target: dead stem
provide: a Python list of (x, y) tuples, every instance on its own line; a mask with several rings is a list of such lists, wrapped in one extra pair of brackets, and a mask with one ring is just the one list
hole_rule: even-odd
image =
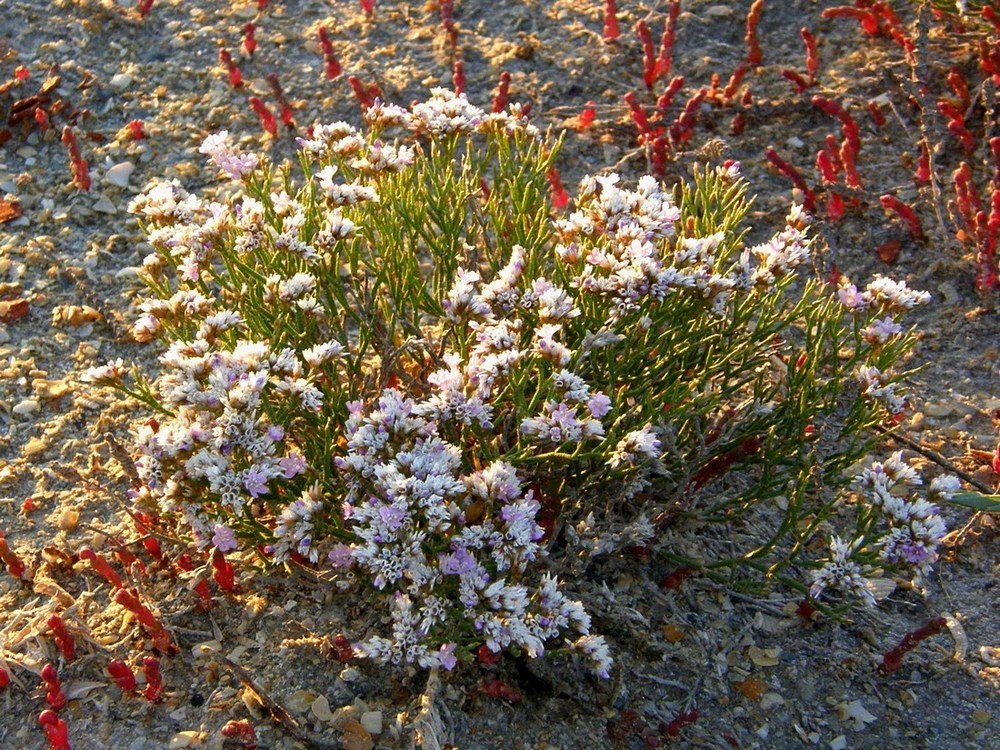
[(316, 736), (301, 727), (298, 723), (284, 707), (268, 695), (256, 682), (247, 670), (221, 654), (215, 653), (211, 658), (221, 664), (240, 680), (242, 684), (257, 696), (274, 721), (294, 737), (308, 747), (320, 750), (343, 750), (343, 746), (339, 741), (326, 739)]

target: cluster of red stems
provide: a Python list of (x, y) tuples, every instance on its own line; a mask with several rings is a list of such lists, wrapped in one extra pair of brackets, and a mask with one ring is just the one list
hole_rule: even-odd
[[(708, 105), (737, 109), (730, 124), (732, 133), (739, 136), (747, 125), (745, 113), (754, 103), (750, 87), (742, 85), (746, 73), (763, 62), (758, 31), (765, 0), (754, 0), (746, 16), (745, 54), (723, 86), (721, 76), (713, 73), (711, 85), (694, 91), (680, 108), (671, 108), (685, 81), (681, 74), (670, 77), (680, 0), (670, 1), (658, 47), (646, 19), (638, 21), (635, 30), (643, 50), (643, 80), (648, 98), (656, 97), (653, 107), (645, 106), (634, 90), (623, 97), (638, 132), (638, 144), (646, 148), (652, 173), (663, 176), (670, 158), (691, 138), (701, 110)], [(969, 84), (959, 67), (952, 67), (946, 78), (950, 92), (936, 101), (936, 110), (944, 117), (947, 130), (958, 142), (966, 158), (952, 176), (957, 240), (975, 250), (977, 265), (976, 288), (983, 292), (1000, 286), (996, 256), (1000, 211), (1000, 143), (996, 137), (986, 143), (993, 174), (985, 199), (976, 186), (970, 161), (979, 145), (966, 120), (974, 107)], [(857, 167), (862, 138), (859, 124), (844, 103), (816, 93), (809, 100), (817, 110), (839, 121), (840, 134), (829, 134), (814, 161), (820, 184), (812, 188), (799, 170), (770, 147), (765, 150), (766, 160), (797, 189), (807, 210), (816, 214), (822, 196), (826, 217), (834, 222), (843, 218), (847, 207), (863, 208), (864, 187)], [(824, 9), (823, 19), (854, 19), (868, 35), (890, 38), (915, 66), (918, 46), (888, 0), (856, 0), (853, 5)], [(993, 31), (978, 41), (979, 70), (1000, 87), (1000, 19), (990, 4), (978, 11)], [(789, 81), (796, 96), (805, 95), (817, 85), (820, 62), (815, 35), (806, 27), (799, 31), (805, 47), (805, 71), (784, 68), (780, 74)], [(877, 197), (884, 211), (898, 219), (915, 242), (927, 242), (917, 210), (890, 193)], [(603, 34), (606, 43), (616, 43), (622, 33), (615, 0), (605, 0)], [(919, 187), (932, 181), (929, 143), (921, 139), (914, 181)], [(887, 120), (881, 104), (875, 99), (865, 107), (876, 130), (885, 127)], [(595, 116), (594, 104), (589, 101), (578, 119), (578, 129), (590, 128)], [(879, 256), (891, 263), (901, 246), (896, 239), (879, 248)], [(925, 81), (919, 83), (922, 92), (926, 93)], [(658, 81), (668, 81), (659, 91)]]
[(660, 748), (667, 742), (667, 737), (672, 738), (678, 737), (685, 726), (696, 724), (699, 718), (699, 709), (692, 709), (680, 712), (675, 718), (668, 722), (658, 722), (656, 729), (636, 712), (628, 709), (622, 711), (617, 719), (608, 722), (607, 731), (609, 736), (616, 747), (623, 747), (627, 744), (629, 737), (635, 736), (641, 738), (645, 746), (649, 748)]
[[(947, 130), (957, 141), (965, 157), (953, 174), (956, 235), (959, 242), (976, 251), (976, 288), (984, 293), (998, 286), (996, 249), (1000, 216), (1000, 139), (994, 137), (987, 142), (987, 161), (991, 161), (993, 176), (989, 186), (989, 198), (984, 200), (974, 181), (971, 160), (979, 145), (966, 120), (975, 104), (970, 94), (970, 87), (962, 70), (953, 65), (945, 77), (950, 92), (937, 100), (936, 109), (944, 118)], [(842, 104), (818, 95), (811, 100), (815, 107), (841, 122), (841, 140), (830, 135), (816, 157), (816, 168), (826, 195), (826, 216), (835, 222), (844, 216), (846, 194), (852, 207), (860, 207), (862, 185), (855, 166), (860, 144), (858, 125)], [(854, 6), (829, 7), (820, 14), (827, 19), (845, 18), (855, 20), (867, 35), (887, 37), (901, 48), (912, 65), (916, 63), (917, 45), (888, 2), (857, 1)], [(979, 69), (995, 86), (1000, 86), (1000, 21), (994, 8), (984, 4), (980, 14), (992, 27), (992, 35), (986, 34), (978, 45)], [(923, 243), (927, 238), (916, 210), (892, 194), (879, 196), (881, 207), (900, 220), (913, 240)], [(817, 196), (799, 172), (769, 148), (766, 157), (802, 193), (806, 209), (817, 211)], [(932, 181), (930, 149), (925, 138), (916, 145), (919, 153), (913, 177), (917, 187)], [(886, 125), (886, 117), (878, 101), (872, 100), (866, 105), (874, 127), (879, 130)], [(890, 263), (898, 252), (899, 242), (893, 241), (879, 248), (879, 256)], [(807, 40), (807, 70), (815, 84), (815, 46)], [(782, 73), (793, 82), (799, 94), (806, 92), (808, 80), (802, 80), (789, 70)], [(917, 83), (923, 96), (927, 94), (926, 81)], [(910, 101), (918, 110), (922, 109), (920, 101), (913, 96)], [(842, 173), (845, 192), (838, 189)], [(803, 39), (809, 32), (803, 28)]]
[[(42, 134), (54, 129), (53, 118), (62, 117), (67, 120), (61, 131), (60, 139), (65, 146), (69, 159), (73, 186), (80, 191), (88, 191), (92, 183), (87, 162), (82, 154), (76, 128), (79, 120), (89, 116), (89, 110), (75, 110), (62, 99), (52, 100), (52, 93), (60, 84), (59, 67), (54, 65), (48, 70), (48, 74), (35, 93), (22, 96), (14, 101), (4, 127), (0, 127), (0, 146), (13, 138), (12, 127), (19, 127), (25, 136), (35, 128)], [(30, 82), (31, 72), (24, 64), (18, 64), (12, 78), (0, 84), (0, 92), (17, 91), (17, 87), (24, 87)], [(122, 137), (138, 141), (146, 136), (141, 120), (133, 120), (126, 125)], [(86, 139), (98, 142), (105, 141), (105, 136), (99, 132), (85, 131)]]
[[(75, 555), (66, 555), (69, 566), (82, 562), (114, 588), (113, 600), (136, 618), (155, 651), (169, 655), (179, 650), (162, 622), (141, 600), (137, 588), (125, 586), (123, 576), (146, 576), (148, 566), (130, 547), (141, 545), (152, 565), (169, 574), (195, 571), (195, 563), (190, 554), (184, 553), (172, 561), (164, 554), (158, 541), (150, 532), (157, 519), (140, 512), (133, 515), (141, 539), (129, 543), (110, 536), (115, 554), (121, 566), (121, 571), (104, 556), (85, 546)], [(41, 672), (48, 708), (41, 713), (38, 721), (53, 750), (70, 750), (67, 725), (59, 716), (67, 701), (55, 666), (47, 663)], [(125, 692), (140, 695), (152, 702), (160, 702), (164, 690), (159, 658), (147, 654), (140, 663), (145, 682), (140, 688), (134, 669), (123, 659), (111, 659), (107, 665), (108, 676)], [(64, 663), (72, 663), (77, 657), (75, 640), (63, 617), (54, 613), (46, 622), (48, 634), (56, 645)], [(35, 574), (8, 545), (2, 529), (0, 529), (0, 557), (11, 577), (30, 582)], [(218, 550), (213, 550), (210, 560), (213, 580), (223, 592), (238, 591), (232, 566)], [(241, 741), (246, 748), (257, 747), (253, 729), (247, 722), (230, 722), (228, 735)], [(199, 599), (199, 607), (206, 609), (213, 605), (206, 578), (199, 578), (193, 588)], [(0, 668), (0, 690), (8, 686), (11, 678), (5, 669)]]
[[(276, 73), (272, 72), (265, 77), (280, 111), (277, 119), (262, 98), (250, 95), (247, 100), (248, 105), (258, 118), (264, 131), (273, 137), (277, 137), (278, 119), (291, 131), (296, 129), (292, 108), (284, 94)], [(343, 72), (327, 27), (320, 27), (316, 33), (324, 63), (323, 68), (325, 78), (330, 81), (338, 79)], [(362, 110), (372, 107), (376, 100), (384, 97), (378, 84), (365, 84), (356, 75), (346, 78)], [(441, 25), (453, 54), (457, 48), (458, 29), (454, 20), (454, 0), (439, 0), (437, 4), (440, 15)], [(219, 64), (225, 69), (230, 86), (234, 89), (243, 87), (243, 74), (228, 48), (221, 46), (219, 52)], [(252, 21), (244, 26), (240, 46), (245, 57), (252, 58), (257, 48), (256, 25)], [(456, 59), (453, 64), (453, 85), (458, 94), (465, 90), (464, 62)], [(361, 9), (369, 19), (374, 15), (375, 0), (361, 0)], [(258, 7), (262, 12), (267, 6), (268, 2), (259, 2)]]

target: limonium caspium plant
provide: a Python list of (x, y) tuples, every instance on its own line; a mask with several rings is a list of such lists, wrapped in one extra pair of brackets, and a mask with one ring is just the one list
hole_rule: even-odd
[(724, 581), (782, 579), (801, 589), (849, 589), (857, 565), (922, 564), (899, 543), (879, 541), (902, 528), (886, 503), (868, 503), (848, 536), (858, 540), (838, 569), (825, 550), (844, 509), (838, 493), (852, 479), (844, 472), (874, 447), (871, 429), (903, 408), (898, 362), (913, 341), (898, 318), (927, 297), (884, 277), (859, 290), (845, 281), (838, 291), (810, 278), (809, 218), (793, 206), (782, 230), (761, 245), (746, 245), (747, 185), (735, 164), (701, 170), (671, 192), (649, 176), (629, 188), (614, 174), (583, 179), (570, 213), (553, 218), (546, 181), (560, 143), (529, 124), (519, 108), (488, 114), (450, 91), (437, 89), (410, 110), (379, 102), (366, 111), (363, 131), (341, 122), (314, 126), (300, 144), (298, 169), (238, 149), (224, 132), (206, 138), (201, 150), (239, 189), (226, 203), (204, 201), (175, 182), (160, 182), (132, 203), (152, 247), (142, 273), (150, 291), (133, 331), (139, 341), (163, 339), (162, 371), (150, 382), (116, 362), (91, 370), (88, 378), (128, 392), (157, 412), (137, 434), (138, 502), (175, 519), (197, 548), (317, 566), (342, 588), (368, 587), (386, 603), (388, 627), (361, 640), (355, 650), (380, 662), (449, 668), (479, 647), (537, 657), (556, 647), (586, 654), (597, 673), (607, 677), (611, 657), (582, 605), (564, 591), (566, 575), (597, 556), (642, 546)]

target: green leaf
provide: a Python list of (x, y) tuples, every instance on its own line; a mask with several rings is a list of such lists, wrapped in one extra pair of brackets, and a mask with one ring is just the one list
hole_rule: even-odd
[(986, 495), (976, 492), (959, 492), (949, 501), (953, 504), (971, 508), (976, 510), (994, 513), (1000, 513), (1000, 495)]

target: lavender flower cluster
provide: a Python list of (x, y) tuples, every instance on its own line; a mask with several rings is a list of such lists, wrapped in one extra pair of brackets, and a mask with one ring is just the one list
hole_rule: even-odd
[[(369, 582), (386, 600), (391, 633), (373, 633), (356, 645), (358, 652), (382, 663), (450, 669), (477, 644), (539, 657), (555, 645), (585, 655), (597, 674), (608, 677), (611, 658), (582, 604), (565, 594), (541, 522), (544, 503), (566, 510), (566, 540), (600, 555), (652, 539), (660, 510), (639, 494), (648, 487), (677, 431), (665, 402), (638, 403), (607, 363), (644, 370), (630, 346), (699, 320), (719, 338), (746, 300), (776, 299), (798, 268), (810, 260), (809, 218), (793, 206), (782, 230), (760, 245), (745, 247), (729, 229), (678, 237), (681, 206), (652, 176), (627, 190), (615, 175), (584, 178), (571, 215), (547, 225), (536, 245), (492, 238), (499, 247), (465, 249), (432, 303), (419, 307), (433, 284), (422, 275), (408, 286), (388, 284), (381, 264), (395, 235), (378, 222), (421, 198), (436, 169), (474, 169), (462, 194), (478, 195), (491, 167), (471, 157), (475, 137), (487, 140), (497, 161), (530, 141), (535, 172), (544, 186), (546, 149), (520, 107), (488, 114), (453, 92), (434, 88), (429, 99), (408, 109), (380, 102), (366, 110), (367, 133), (342, 122), (315, 125), (299, 143), (306, 179), (297, 190), (292, 175), (233, 145), (225, 132), (207, 137), (200, 151), (243, 189), (226, 203), (201, 200), (174, 181), (159, 183), (132, 203), (153, 249), (141, 273), (155, 294), (143, 301), (133, 332), (137, 341), (168, 340), (156, 381), (128, 388), (121, 360), (90, 370), (89, 380), (118, 386), (160, 409), (137, 434), (139, 501), (183, 520), (196, 547), (224, 552), (262, 545), (276, 563), (294, 560), (322, 566), (338, 586)], [(845, 283), (840, 296), (873, 351), (882, 351), (904, 336), (895, 315), (923, 299), (903, 286), (879, 277), (863, 293)], [(883, 482), (877, 502), (892, 526), (881, 548), (886, 561), (928, 567), (941, 534), (923, 505), (894, 505), (895, 485)], [(620, 484), (629, 514), (616, 526), (585, 498), (551, 497), (540, 489), (548, 471), (560, 474), (568, 497), (579, 479)], [(836, 543), (833, 567), (815, 585), (863, 588), (862, 570), (852, 568), (850, 543)], [(858, 372), (870, 396), (896, 406), (895, 382), (872, 363)], [(437, 164), (420, 143), (461, 142), (468, 156)], [(733, 390), (741, 413), (780, 413), (743, 386)], [(711, 172), (720, 185), (741, 186), (738, 163)], [(434, 234), (424, 227), (405, 251), (420, 253)], [(433, 353), (402, 366), (389, 355), (416, 350)], [(417, 296), (380, 303), (403, 287), (420, 289)], [(705, 394), (719, 386), (720, 370), (705, 376)], [(428, 259), (421, 256), (407, 268), (421, 275)], [(391, 325), (408, 314), (406, 336)], [(486, 197), (477, 210), (498, 210)], [(758, 343), (771, 349), (775, 334)]]
[(875, 461), (856, 478), (856, 485), (864, 501), (864, 507), (878, 510), (879, 527), (849, 543), (835, 536), (831, 540), (831, 555), (827, 562), (814, 573), (810, 596), (816, 598), (826, 589), (834, 588), (857, 597), (873, 606), (875, 602), (872, 583), (865, 577), (864, 551), (875, 551), (880, 564), (912, 570), (913, 585), (922, 586), (938, 556), (937, 549), (946, 532), (946, 527), (934, 500), (949, 501), (960, 488), (960, 480), (951, 476), (940, 476), (932, 480), (925, 497), (913, 494), (924, 484), (920, 475), (904, 461), (901, 452), (895, 452), (884, 462)]
[(457, 644), (448, 641), (458, 616), (469, 622), (480, 640), (494, 653), (517, 646), (533, 659), (544, 655), (546, 644), (568, 631), (578, 634), (567, 646), (586, 653), (598, 674), (607, 678), (611, 662), (604, 639), (590, 634), (590, 618), (580, 603), (566, 598), (553, 575), (544, 574), (536, 585), (529, 586), (522, 578), (542, 556), (543, 531), (536, 518), (540, 505), (531, 490), (525, 491), (512, 465), (498, 459), (481, 470), (463, 474), (463, 450), (438, 434), (449, 419), (461, 426), (463, 417), (456, 411), (448, 419), (434, 402), (442, 391), (419, 403), (390, 388), (379, 397), (377, 407), (366, 413), (360, 403), (350, 404), (347, 454), (336, 462), (350, 487), (342, 511), (359, 541), (334, 551), (330, 559), (337, 567), (363, 567), (377, 589), (391, 591), (392, 638), (373, 635), (357, 646), (360, 652), (380, 662), (453, 668)]

